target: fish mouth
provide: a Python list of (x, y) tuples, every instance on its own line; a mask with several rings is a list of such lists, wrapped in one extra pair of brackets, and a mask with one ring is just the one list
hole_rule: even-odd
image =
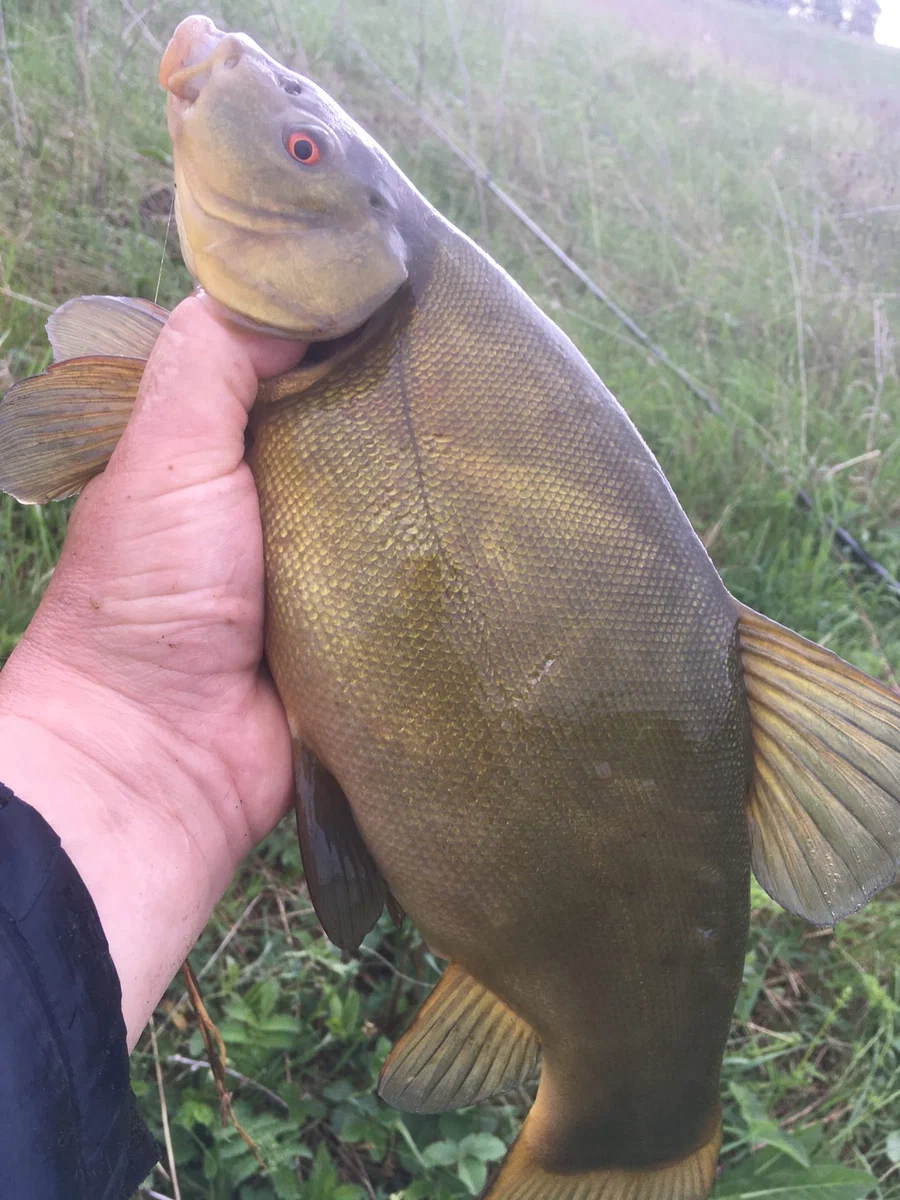
[(167, 47), (160, 64), (159, 81), (173, 99), (191, 104), (196, 100), (216, 65), (220, 63), (227, 69), (236, 66), (248, 47), (244, 38), (219, 30), (210, 18), (200, 15), (191, 15), (179, 23)]

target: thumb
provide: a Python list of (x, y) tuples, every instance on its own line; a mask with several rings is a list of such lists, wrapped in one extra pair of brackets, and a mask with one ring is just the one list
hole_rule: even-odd
[(145, 495), (157, 495), (222, 477), (234, 471), (244, 458), (244, 430), (260, 381), (296, 366), (306, 347), (304, 343), (250, 333), (226, 323), (224, 311), (203, 293), (187, 298), (173, 310), (149, 358), (131, 420), (110, 463), (110, 476), (127, 476), (129, 484)]

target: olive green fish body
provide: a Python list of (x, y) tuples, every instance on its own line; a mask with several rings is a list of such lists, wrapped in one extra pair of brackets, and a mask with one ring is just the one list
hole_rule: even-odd
[(736, 654), (736, 609), (644, 442), (584, 359), (504, 273), (465, 238), (434, 215), (389, 332), (376, 346), (301, 395), (259, 412), (251, 461), (261, 498), (268, 586), (268, 657), (296, 736), (311, 746), (338, 779), (390, 888), (435, 949), (463, 966), (533, 1026), (561, 1079), (577, 1149), (587, 1166), (612, 1161), (655, 1162), (692, 1149), (716, 1105), (719, 1063), (742, 967), (748, 908), (749, 847), (744, 808), (750, 771), (749, 717)]

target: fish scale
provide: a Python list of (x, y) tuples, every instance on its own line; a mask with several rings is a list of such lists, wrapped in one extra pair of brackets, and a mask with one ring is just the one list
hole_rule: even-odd
[[(252, 457), (264, 525), (269, 621), (267, 655), (297, 738), (312, 745), (339, 782), (388, 885), (434, 945), (444, 949), (539, 1032), (546, 1056), (592, 1058), (590, 1094), (576, 1104), (597, 1107), (598, 1090), (651, 1114), (614, 1134), (621, 1152), (647, 1156), (661, 1112), (689, 1145), (715, 1106), (719, 1065), (742, 968), (748, 911), (749, 842), (744, 811), (750, 768), (749, 716), (735, 646), (735, 608), (650, 453), (590, 368), (528, 299), (456, 230), (437, 218), (431, 224), (431, 256), (416, 259), (401, 313), (378, 352), (257, 416)], [(689, 1051), (708, 1098), (707, 1110), (681, 1115), (692, 1087), (682, 1067)], [(638, 1044), (652, 1070), (642, 1079), (621, 1044)], [(655, 896), (635, 915), (644, 871), (653, 875)], [(388, 495), (393, 519), (371, 521)], [(690, 884), (702, 867), (715, 885)], [(584, 1128), (580, 1140), (611, 1135)]]

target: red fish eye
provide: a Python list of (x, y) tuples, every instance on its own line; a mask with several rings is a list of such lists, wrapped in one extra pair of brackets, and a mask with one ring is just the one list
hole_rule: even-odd
[(287, 142), (287, 148), (292, 157), (305, 165), (313, 165), (318, 162), (321, 156), (318, 144), (309, 133), (302, 131), (291, 133)]

